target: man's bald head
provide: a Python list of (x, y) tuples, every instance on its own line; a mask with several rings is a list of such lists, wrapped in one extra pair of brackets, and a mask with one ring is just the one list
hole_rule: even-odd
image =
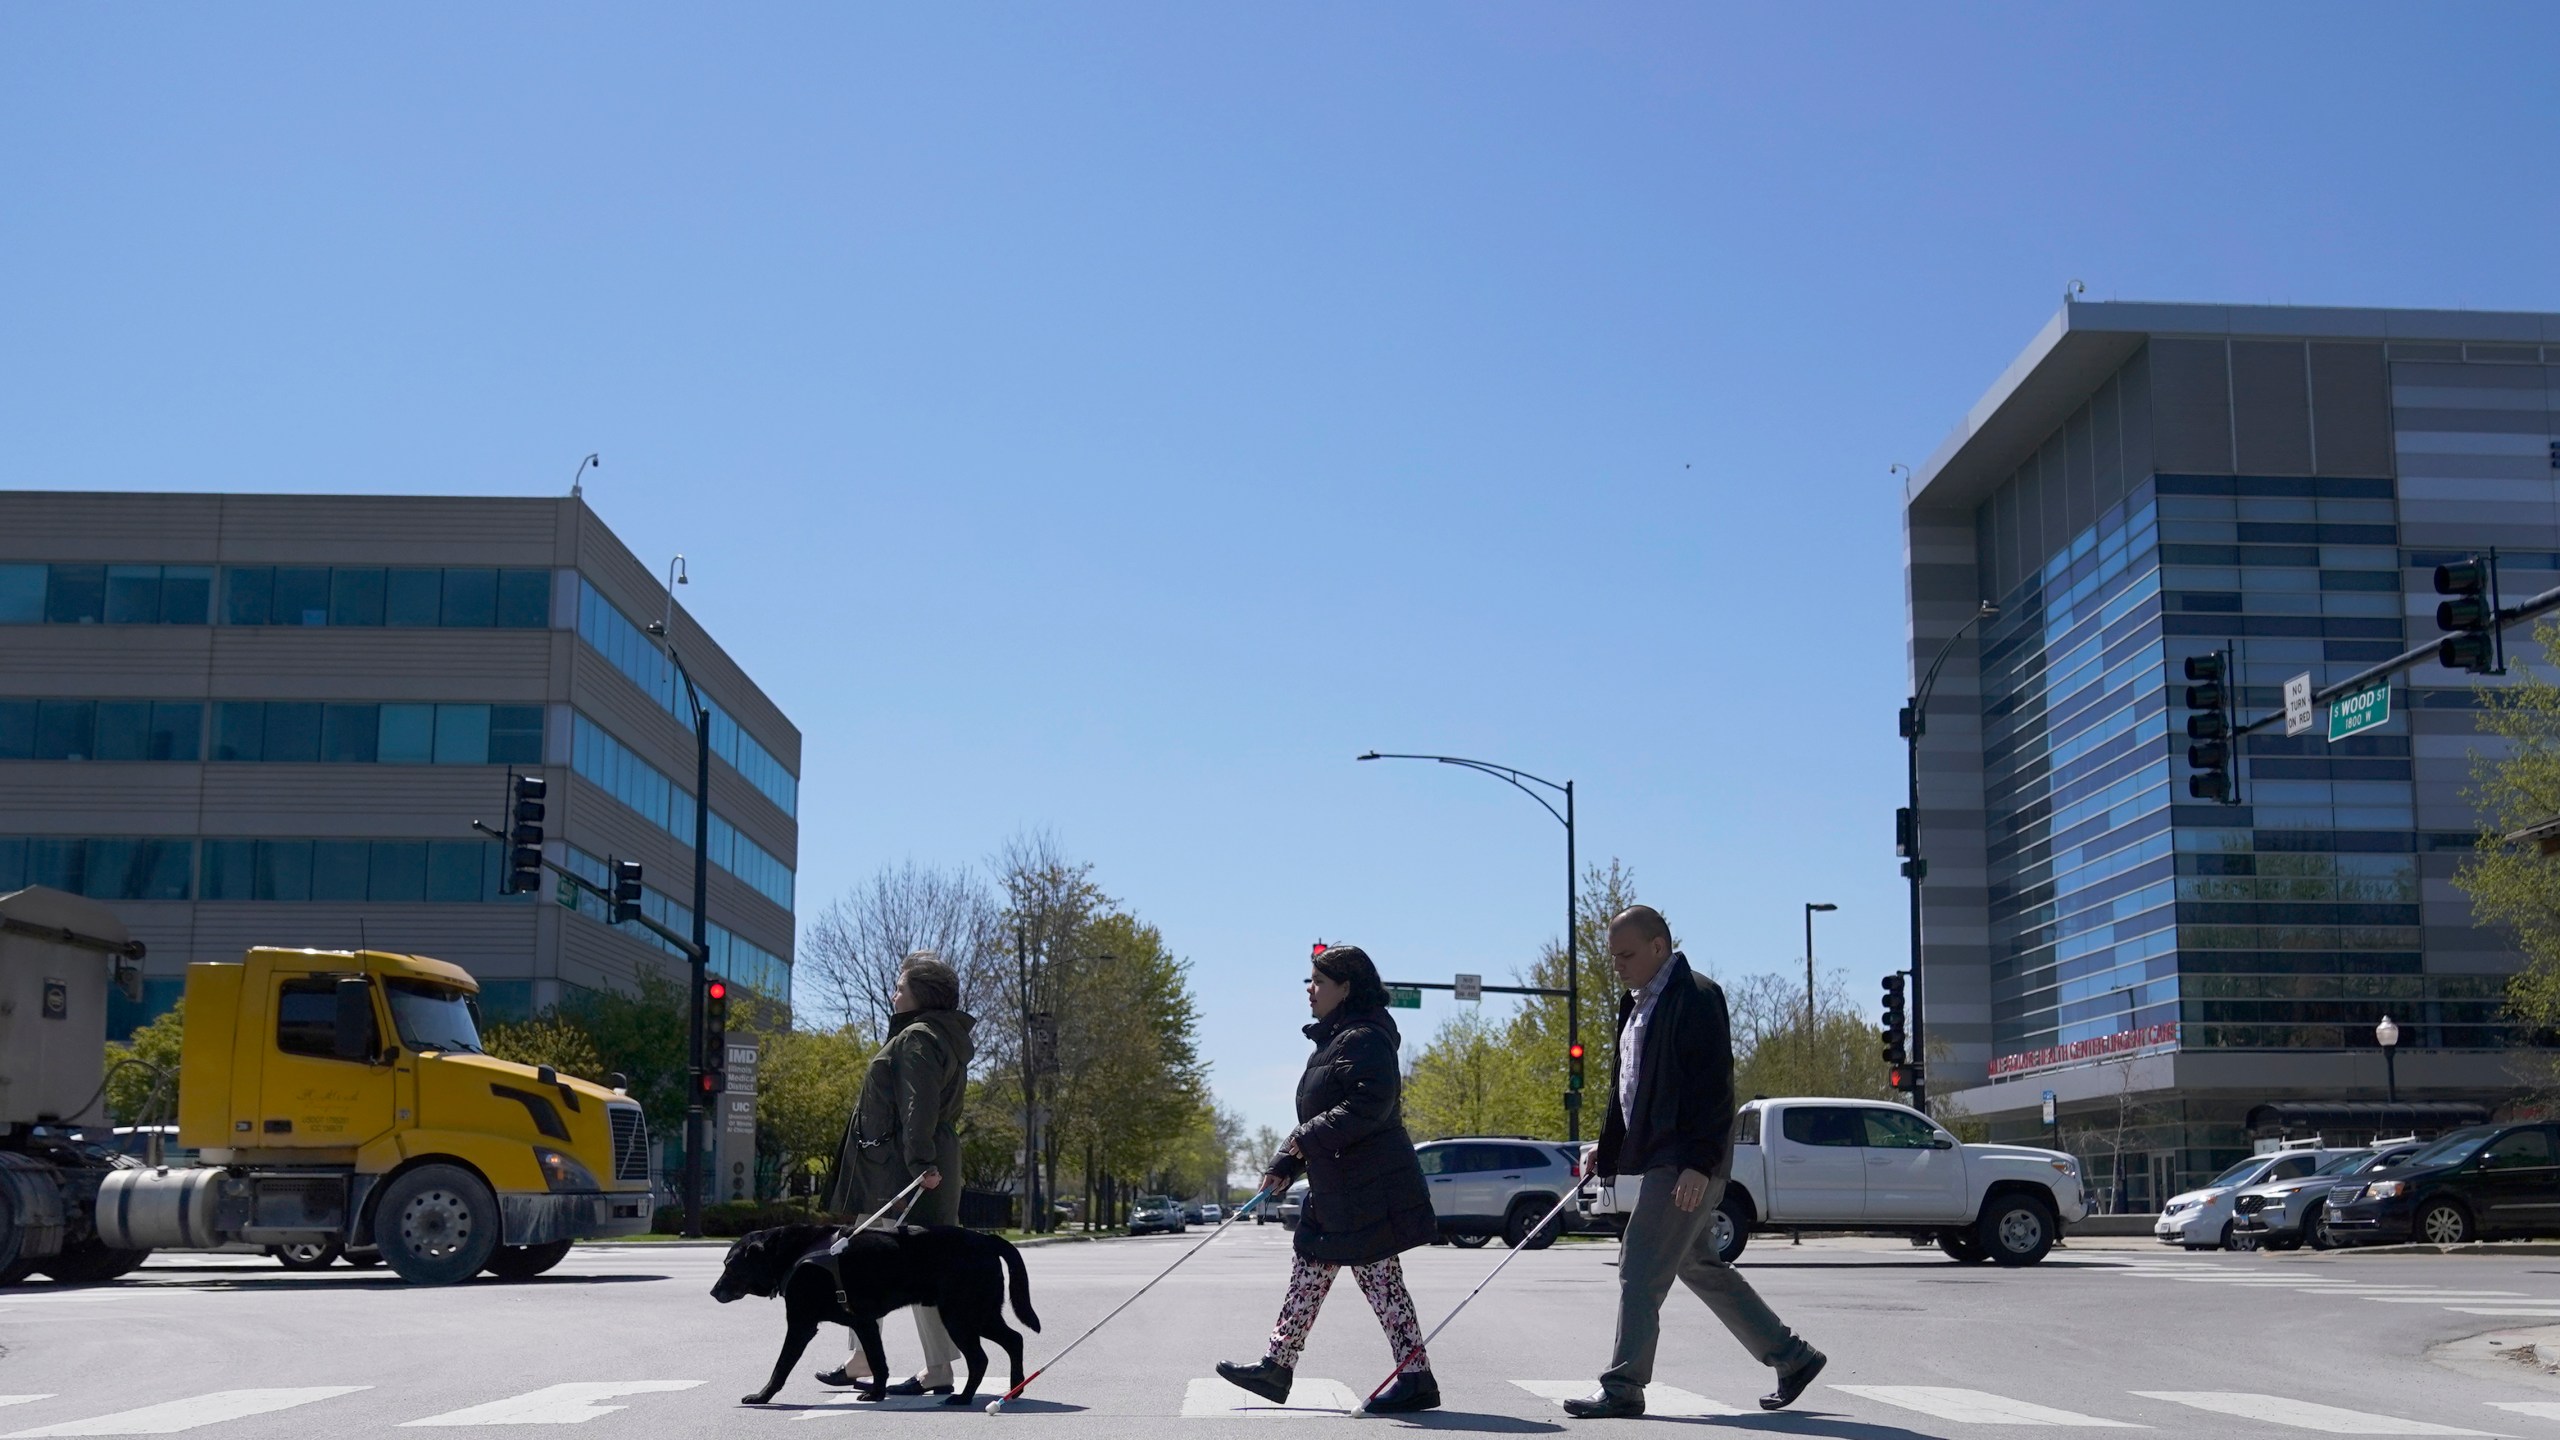
[(1639, 990), (1651, 983), (1671, 956), (1671, 933), (1665, 917), (1651, 907), (1637, 904), (1619, 913), (1610, 923), (1607, 946), (1618, 978), (1629, 990)]
[(1637, 904), (1623, 910), (1610, 920), (1609, 929), (1613, 935), (1621, 929), (1633, 929), (1637, 939), (1670, 944), (1672, 936), (1666, 919), (1652, 906)]

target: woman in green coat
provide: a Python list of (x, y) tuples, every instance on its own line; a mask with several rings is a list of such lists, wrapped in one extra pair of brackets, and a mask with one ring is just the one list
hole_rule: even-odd
[[(957, 1132), (971, 1057), (973, 1018), (959, 1009), (960, 989), (955, 969), (928, 951), (909, 955), (894, 992), (890, 1033), (871, 1063), (839, 1151), (828, 1202), (831, 1212), (862, 1218), (883, 1207), (920, 1177), (923, 1187), (907, 1217), (911, 1223), (952, 1225), (959, 1221), (961, 1147)], [(919, 1306), (914, 1309), (926, 1364), (920, 1374), (876, 1392), (894, 1395), (948, 1394), (953, 1387), (952, 1365), (959, 1356), (933, 1308)], [(816, 1377), (824, 1383), (841, 1386), (871, 1383), (858, 1344), (846, 1364)]]

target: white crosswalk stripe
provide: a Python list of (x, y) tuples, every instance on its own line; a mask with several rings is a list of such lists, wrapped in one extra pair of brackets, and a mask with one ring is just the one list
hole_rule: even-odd
[(13, 1432), (0, 1440), (39, 1440), (44, 1437), (153, 1435), (178, 1433), (207, 1425), (293, 1408), (371, 1388), (367, 1386), (323, 1386), (219, 1391), (86, 1419)]
[[(1657, 1383), (1647, 1386), (1645, 1392), (1646, 1414), (1656, 1418), (1705, 1418), (1739, 1416), (1750, 1413), (1676, 1387)], [(1590, 1395), (1598, 1388), (1595, 1381), (1586, 1379), (1577, 1381), (1548, 1381), (1514, 1380), (1514, 1385), (1546, 1400), (1556, 1401)]]
[(2550, 1401), (2506, 1401), (2502, 1402), (2488, 1402), (2493, 1408), (2543, 1419), (2560, 1420), (2560, 1402)]
[(2244, 1419), (2250, 1419), (2330, 1434), (2388, 1436), (2483, 1436), (2495, 1433), (2342, 1408), (2251, 1392), (2132, 1391), (2136, 1395)]
[(1831, 1389), (1956, 1422), (1989, 1425), (2061, 1426), (2095, 1428), (2149, 1428), (2132, 1422), (2100, 1418), (2066, 1410), (2042, 1406), (1975, 1389), (1933, 1386), (1833, 1385)]
[(2357, 1297), (2373, 1303), (2402, 1304), (2444, 1304), (2457, 1301), (2491, 1302), (2505, 1300), (2524, 1300), (2530, 1298), (2523, 1292), (2486, 1290), (2482, 1291), (2444, 1291), (2413, 1295), (2404, 1294), (2385, 1296), (2370, 1295)]
[(706, 1383), (699, 1380), (647, 1380), (615, 1382), (577, 1382), (556, 1384), (522, 1394), (402, 1423), (404, 1428), (581, 1423), (628, 1407), (598, 1403), (621, 1396), (687, 1390)]
[(1299, 1379), (1294, 1382), (1288, 1403), (1279, 1406), (1245, 1391), (1216, 1376), (1189, 1381), (1179, 1417), (1187, 1419), (1274, 1419), (1341, 1418), (1361, 1400), (1343, 1382), (1321, 1379)]

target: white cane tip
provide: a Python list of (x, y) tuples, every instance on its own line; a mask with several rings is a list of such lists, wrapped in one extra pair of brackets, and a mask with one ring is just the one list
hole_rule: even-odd
[(1000, 1398), (989, 1402), (985, 1408), (985, 1413), (990, 1416), (1000, 1415), (1003, 1402)]

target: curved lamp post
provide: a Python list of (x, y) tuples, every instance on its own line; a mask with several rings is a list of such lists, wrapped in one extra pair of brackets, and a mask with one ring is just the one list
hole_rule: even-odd
[(1909, 883), (1910, 973), (1908, 1014), (1915, 1082), (1911, 1093), (1913, 1107), (1927, 1113), (1927, 1062), (1925, 1045), (1922, 946), (1923, 929), (1921, 888), (1928, 868), (1923, 853), (1918, 771), (1919, 742), (1926, 729), (1926, 708), (1944, 663), (1969, 630), (2001, 613), (1996, 603), (1985, 600), (1972, 617), (1946, 640), (1926, 670), (1915, 692), (1901, 712), (1900, 726), (1907, 750), (1907, 787), (1908, 823), (1904, 871)]
[[(1466, 758), (1441, 755), (1386, 753), (1372, 751), (1354, 757), (1360, 761), (1387, 759), (1423, 760), (1475, 770), (1506, 782), (1534, 799), (1564, 826), (1566, 842), (1566, 925), (1562, 939), (1567, 966), (1568, 1044), (1579, 1047), (1579, 958), (1576, 928), (1574, 784), (1569, 780), (1559, 784), (1511, 767)], [(1567, 1089), (1565, 1105), (1569, 1142), (1579, 1142), (1580, 1092)], [(1564, 803), (1561, 811), (1543, 795), (1528, 787), (1531, 783), (1561, 795)]]

